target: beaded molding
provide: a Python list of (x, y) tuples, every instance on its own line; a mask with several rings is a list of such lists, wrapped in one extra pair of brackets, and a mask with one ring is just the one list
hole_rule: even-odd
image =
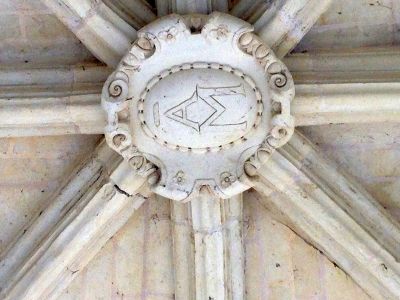
[[(185, 152), (201, 153), (212, 152), (216, 152), (228, 149), (238, 144), (245, 142), (248, 135), (257, 128), (261, 121), (261, 118), (264, 110), (264, 106), (262, 96), (253, 79), (241, 71), (226, 65), (215, 63), (210, 63), (196, 62), (175, 66), (162, 72), (158, 75), (152, 78), (147, 84), (145, 88), (142, 92), (137, 106), (138, 108), (138, 117), (141, 123), (143, 129), (146, 135), (156, 141), (160, 144), (170, 149)], [(168, 76), (178, 72), (193, 69), (208, 69), (221, 70), (236, 75), (246, 82), (252, 89), (255, 94), (257, 103), (256, 115), (256, 119), (250, 130), (244, 135), (234, 141), (214, 147), (198, 148), (187, 147), (170, 143), (161, 139), (151, 131), (151, 130), (147, 125), (144, 116), (144, 102), (149, 91), (160, 81)]]

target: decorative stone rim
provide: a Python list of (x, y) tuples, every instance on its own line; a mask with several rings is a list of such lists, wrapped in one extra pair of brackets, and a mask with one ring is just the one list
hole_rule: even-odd
[[(254, 80), (249, 76), (243, 72), (230, 66), (217, 63), (193, 62), (195, 63), (188, 63), (176, 66), (162, 72), (154, 77), (147, 83), (145, 88), (140, 94), (140, 98), (137, 105), (138, 113), (138, 117), (141, 123), (142, 128), (146, 135), (162, 145), (172, 150), (184, 152), (202, 153), (211, 152), (218, 152), (242, 143), (246, 141), (246, 137), (256, 130), (261, 122), (264, 109), (264, 105), (262, 96)], [(161, 139), (151, 131), (147, 124), (144, 115), (144, 105), (146, 97), (150, 90), (159, 82), (163, 79), (175, 73), (186, 70), (193, 70), (195, 69), (209, 69), (225, 71), (225, 72), (230, 73), (239, 77), (247, 83), (252, 89), (255, 95), (257, 103), (256, 104), (256, 118), (250, 130), (245, 134), (239, 138), (228, 143), (213, 147), (197, 148), (182, 146), (177, 144), (169, 143), (166, 141)]]
[[(208, 182), (213, 182), (214, 190), (222, 197), (228, 196), (253, 185), (249, 178), (257, 174), (257, 169), (270, 158), (276, 149), (284, 145), (290, 138), (294, 131), (294, 119), (291, 115), (290, 104), (295, 94), (294, 83), (290, 72), (281, 60), (276, 57), (272, 49), (254, 33), (251, 26), (240, 25), (230, 16), (219, 13), (214, 13), (210, 15), (189, 15), (185, 16), (173, 15), (165, 17), (169, 27), (165, 26), (153, 27), (148, 31), (144, 30), (138, 33), (138, 38), (121, 61), (118, 67), (108, 79), (103, 87), (102, 98), (102, 107), (107, 113), (107, 119), (108, 123), (105, 129), (106, 140), (110, 147), (120, 153), (140, 175), (147, 176), (150, 184), (153, 188), (173, 198), (176, 190), (177, 199), (184, 200), (182, 191), (172, 187), (179, 180), (174, 178), (168, 182), (160, 181), (161, 175), (159, 168), (163, 169), (162, 161), (153, 161), (158, 158), (141, 152), (137, 146), (133, 144), (132, 117), (138, 117), (135, 125), (140, 131), (141, 136), (151, 140), (162, 147), (183, 152), (205, 153), (210, 152), (217, 152), (225, 149), (227, 153), (234, 150), (235, 145), (246, 142), (246, 136), (258, 127), (269, 112), (271, 117), (262, 142), (240, 160), (242, 171), (212, 176)], [(193, 148), (173, 144), (158, 138), (146, 123), (144, 116), (144, 104), (147, 95), (153, 86), (162, 79), (176, 72), (188, 70), (192, 68), (209, 68), (233, 73), (247, 83), (254, 92), (256, 97), (256, 120), (242, 137), (235, 136), (233, 141), (223, 145), (204, 148)], [(196, 61), (196, 57), (192, 57), (192, 61), (175, 62), (175, 66), (169, 67), (148, 81), (142, 91), (135, 89), (135, 99), (130, 95), (131, 75), (136, 72), (140, 72), (144, 62), (157, 52), (161, 43), (172, 43), (178, 39), (181, 34), (200, 34), (214, 42), (225, 40), (230, 33), (229, 28), (222, 23), (230, 19), (237, 30), (232, 31), (236, 49), (253, 58), (255, 62), (261, 67), (260, 71), (264, 74), (264, 79), (257, 80), (258, 88), (249, 75), (251, 71), (242, 72), (240, 67), (231, 67), (236, 63), (227, 61), (222, 64), (215, 58), (209, 62)], [(134, 102), (137, 115), (132, 116), (129, 107)], [(264, 83), (268, 91), (268, 99), (263, 97)], [(195, 191), (184, 190), (189, 195)], [(162, 32), (157, 30), (162, 27)], [(269, 107), (270, 112), (265, 110)], [(181, 177), (180, 183), (184, 182)], [(203, 183), (208, 184), (206, 179)], [(197, 187), (195, 182), (193, 188)]]
[(277, 58), (273, 52), (257, 35), (252, 32), (246, 32), (241, 35), (238, 40), (240, 49), (244, 52), (254, 57), (259, 64), (263, 67), (268, 80), (268, 84), (271, 94), (271, 111), (273, 114), (271, 121), (272, 126), (264, 141), (257, 150), (255, 154), (250, 157), (245, 163), (244, 168), (246, 174), (251, 177), (255, 175), (257, 170), (266, 162), (276, 149), (286, 144), (293, 134), (295, 125), (293, 116), (291, 114), (290, 104), (294, 97), (295, 93), (293, 80), (286, 66)]

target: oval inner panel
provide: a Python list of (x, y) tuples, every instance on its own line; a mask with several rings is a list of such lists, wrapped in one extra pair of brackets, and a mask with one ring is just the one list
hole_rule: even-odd
[(160, 139), (170, 144), (194, 148), (218, 147), (238, 140), (252, 129), (257, 117), (257, 100), (254, 90), (244, 79), (229, 72), (217, 69), (190, 69), (176, 72), (167, 76), (156, 83), (146, 95), (143, 114), (146, 124), (152, 133)]

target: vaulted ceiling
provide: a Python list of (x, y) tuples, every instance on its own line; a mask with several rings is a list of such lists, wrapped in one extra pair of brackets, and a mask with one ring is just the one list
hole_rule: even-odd
[[(246, 1), (207, 0), (185, 1), (106, 0), (102, 1), (44, 0), (0, 0), (0, 296), (7, 299), (203, 299), (207, 295), (216, 299), (352, 299), (356, 298), (395, 299), (400, 298), (400, 196), (400, 3), (391, 0), (311, 1), (296, 0)], [(178, 204), (151, 193), (145, 179), (133, 173), (103, 141), (105, 117), (100, 104), (101, 87), (136, 37), (137, 30), (161, 16), (171, 13), (209, 13), (213, 11), (227, 12), (252, 23), (260, 36), (284, 61), (294, 78), (297, 93), (291, 108), (296, 120), (296, 133), (289, 143), (272, 155), (259, 170), (253, 170), (254, 189), (228, 200), (203, 199), (190, 204)], [(221, 228), (204, 246), (197, 242), (215, 228)], [(209, 213), (208, 223), (203, 219), (202, 210)], [(213, 255), (193, 255), (202, 251)]]

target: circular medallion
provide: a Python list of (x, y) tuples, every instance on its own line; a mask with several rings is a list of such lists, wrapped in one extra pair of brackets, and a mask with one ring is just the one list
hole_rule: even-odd
[(138, 104), (138, 116), (147, 135), (167, 147), (181, 151), (186, 151), (190, 149), (194, 152), (199, 153), (210, 151), (219, 151), (234, 144), (240, 143), (246, 140), (246, 136), (258, 127), (261, 121), (263, 110), (262, 97), (253, 80), (247, 75), (226, 65), (198, 63), (175, 66), (167, 73), (156, 76), (146, 87)]
[(290, 113), (290, 102), (294, 96), (294, 83), (286, 67), (276, 58), (271, 49), (252, 33), (252, 26), (237, 18), (219, 13), (208, 15), (190, 15), (186, 16), (172, 15), (160, 19), (139, 30), (138, 39), (105, 84), (102, 95), (102, 105), (108, 116), (108, 123), (105, 133), (108, 144), (125, 158), (137, 172), (150, 178), (151, 187), (157, 193), (177, 201), (190, 200), (191, 196), (196, 195), (201, 186), (208, 185), (222, 198), (230, 197), (250, 187), (243, 166), (256, 168), (278, 147), (287, 142), (293, 132), (294, 123)]

